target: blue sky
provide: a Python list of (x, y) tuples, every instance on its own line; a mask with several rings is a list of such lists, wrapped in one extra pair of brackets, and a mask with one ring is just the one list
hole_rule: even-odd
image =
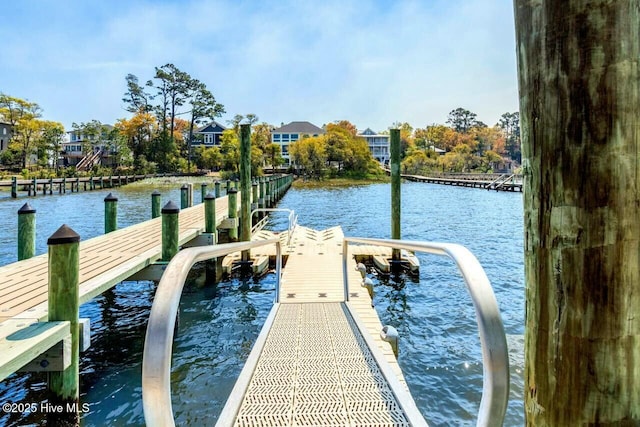
[(0, 92), (39, 103), (47, 119), (60, 121), (69, 129), (72, 123), (97, 119), (107, 124), (128, 115), (121, 100), (125, 90), (125, 76), (132, 72), (143, 82), (153, 77), (154, 67), (172, 63), (205, 83), (228, 112), (219, 121), (223, 123), (235, 114), (256, 113), (261, 120), (276, 125), (304, 119), (318, 125), (341, 119), (351, 120), (360, 130), (369, 127), (380, 132), (396, 121), (407, 121), (416, 127), (445, 122), (449, 111), (461, 106), (477, 113), (479, 119), (492, 126), (504, 112), (518, 111), (513, 5), (511, 0), (389, 1), (243, 1), (169, 0), (159, 1), (11, 0), (3, 3), (0, 37), (3, 42), (0, 72)]

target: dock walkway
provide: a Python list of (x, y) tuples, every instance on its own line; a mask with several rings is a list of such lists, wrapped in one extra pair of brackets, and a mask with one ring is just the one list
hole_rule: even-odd
[[(257, 355), (245, 367), (241, 376), (251, 376), (246, 386), (239, 380), (220, 418), (219, 425), (249, 426), (264, 425), (295, 426), (309, 425), (338, 426), (404, 426), (415, 425), (415, 414), (419, 415), (390, 345), (379, 336), (382, 326), (366, 289), (361, 286), (362, 279), (351, 256), (348, 266), (349, 284), (349, 302), (345, 301), (342, 255), (344, 236), (340, 227), (319, 231), (299, 226), (293, 232), (290, 246), (285, 249), (288, 259), (281, 280), (281, 300), (272, 322), (267, 321), (263, 329), (268, 334), (263, 344), (256, 344), (252, 353)], [(413, 414), (414, 422), (410, 423), (407, 413)]]

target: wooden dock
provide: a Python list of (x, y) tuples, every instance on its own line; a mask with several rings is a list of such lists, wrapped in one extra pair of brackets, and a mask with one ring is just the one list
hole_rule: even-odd
[(134, 182), (149, 178), (176, 176), (171, 174), (148, 174), (144, 175), (121, 175), (80, 177), (37, 179), (16, 179), (0, 181), (0, 187), (7, 187), (11, 189), (11, 198), (17, 198), (20, 191), (26, 192), (28, 196), (37, 196), (41, 191), (41, 195), (63, 194), (67, 193), (67, 191), (74, 192), (84, 191), (119, 187)]
[[(523, 192), (523, 183), (521, 175), (513, 174), (482, 174), (471, 173), (467, 174), (439, 174), (436, 176), (428, 176), (405, 174), (401, 174), (401, 177), (409, 181), (473, 188), (499, 191), (518, 192)], [(389, 169), (384, 169), (387, 174), (391, 174)]]
[[(65, 329), (61, 322), (56, 328), (47, 327), (48, 313), (48, 254), (43, 254), (26, 260), (0, 267), (0, 347), (3, 351), (0, 357), (0, 381), (65, 337), (69, 330), (68, 321)], [(81, 305), (161, 259), (161, 218), (156, 218), (139, 224), (88, 240), (80, 242), (80, 287), (79, 300)], [(204, 206), (200, 204), (181, 211), (179, 218), (180, 229), (179, 236), (179, 244), (187, 243), (202, 233), (204, 226)], [(37, 333), (26, 334), (34, 345), (29, 347), (25, 341), (15, 339), (16, 333), (27, 327), (38, 328)], [(225, 197), (220, 199), (216, 207), (218, 218), (226, 217), (227, 202)]]

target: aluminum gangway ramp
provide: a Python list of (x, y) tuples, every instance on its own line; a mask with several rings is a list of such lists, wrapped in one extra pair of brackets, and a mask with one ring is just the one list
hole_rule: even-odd
[[(167, 268), (158, 286), (148, 324), (143, 361), (143, 403), (146, 423), (150, 426), (174, 426), (171, 402), (171, 352), (176, 314), (187, 273), (195, 263), (236, 252), (275, 245), (276, 277), (275, 302), (216, 423), (218, 427), (289, 426), (427, 426), (415, 404), (381, 324), (349, 248), (349, 243), (370, 244), (424, 251), (447, 256), (455, 260), (469, 289), (476, 311), (483, 353), (483, 394), (478, 417), (478, 426), (500, 426), (504, 417), (509, 393), (508, 350), (496, 300), (484, 271), (471, 253), (459, 245), (344, 237), (340, 227), (319, 231), (297, 226), (291, 236), (278, 236), (264, 240), (185, 249), (176, 255)], [(282, 268), (283, 251), (289, 257)]]
[(218, 426), (397, 426), (426, 425), (409, 393), (390, 346), (378, 336), (382, 327), (366, 290), (360, 286), (361, 278), (352, 259), (348, 266), (348, 273), (351, 277), (350, 302), (346, 303), (342, 252), (344, 235), (340, 227), (318, 230), (297, 226), (286, 249), (288, 259), (281, 278), (280, 302), (274, 309), (274, 316), (267, 320), (263, 328), (266, 338), (257, 342), (245, 366), (218, 421)]
[[(401, 403), (389, 384), (365, 340), (355, 324), (345, 305), (341, 303), (301, 303), (297, 304), (280, 304), (236, 416), (232, 422), (224, 418), (231, 414), (223, 412), (218, 425), (253, 426), (412, 426)], [(410, 395), (401, 388), (404, 405), (416, 408)]]

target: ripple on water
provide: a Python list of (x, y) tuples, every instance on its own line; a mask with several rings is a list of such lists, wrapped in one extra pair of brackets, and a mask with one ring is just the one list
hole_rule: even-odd
[[(397, 283), (384, 277), (376, 278), (376, 309), (383, 323), (393, 325), (400, 333), (400, 365), (418, 406), (431, 426), (474, 425), (482, 389), (481, 355), (474, 310), (461, 277), (452, 263), (444, 258), (420, 254), (421, 268), (419, 283), (408, 280)], [(402, 188), (403, 238), (458, 243), (465, 245), (478, 257), (495, 289), (508, 337), (511, 365), (511, 393), (505, 426), (524, 424), (522, 397), (523, 381), (522, 334), (524, 330), (523, 240), (521, 195), (407, 182)], [(172, 367), (173, 406), (177, 425), (212, 425), (221, 410), (249, 353), (272, 304), (274, 281), (273, 274), (256, 283), (228, 282), (205, 288), (189, 285), (182, 299)], [(92, 348), (82, 356), (81, 400), (90, 403), (90, 413), (83, 417), (84, 426), (144, 425), (141, 397), (141, 359), (147, 320), (155, 286), (148, 282), (123, 282), (107, 293), (82, 306), (82, 315), (92, 321)], [(297, 210), (301, 225), (322, 229), (340, 224), (347, 236), (390, 238), (390, 187), (387, 183), (345, 188), (290, 190), (278, 206)], [(86, 239), (102, 233), (105, 190), (71, 195), (33, 198), (28, 200), (38, 211), (38, 253), (46, 252), (45, 240), (65, 221)], [(119, 198), (119, 221), (121, 228), (150, 217), (150, 194), (155, 186), (127, 186), (113, 191)], [(45, 387), (43, 375), (13, 375), (0, 384), (0, 401), (41, 401)], [(0, 199), (0, 212), (9, 222), (0, 232), (0, 261), (3, 265), (15, 259), (15, 213), (26, 200)], [(12, 426), (41, 423), (37, 416), (9, 417), (0, 413), (0, 424)], [(179, 186), (161, 188), (163, 204), (170, 199), (179, 200)], [(270, 227), (280, 230), (286, 228), (287, 215), (277, 214), (270, 219)]]

